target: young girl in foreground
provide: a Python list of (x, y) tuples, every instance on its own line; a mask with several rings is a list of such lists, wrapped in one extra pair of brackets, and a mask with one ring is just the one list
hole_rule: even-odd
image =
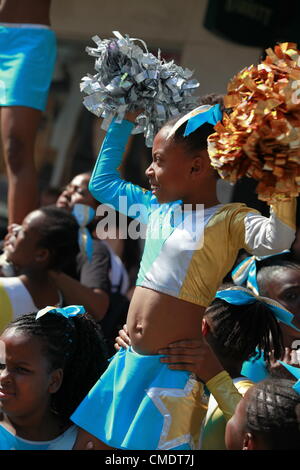
[[(128, 119), (119, 124), (113, 120), (104, 142), (90, 182), (90, 189), (94, 197), (103, 203), (112, 204), (116, 210), (123, 211), (120, 196), (125, 196), (129, 215), (133, 216), (131, 205), (139, 204), (140, 215), (139, 220), (147, 224), (146, 243), (134, 294), (131, 301), (127, 321), (132, 347), (118, 352), (114, 357), (107, 371), (73, 415), (72, 420), (82, 428), (75, 449), (85, 449), (87, 442), (95, 436), (102, 442), (93, 443), (96, 448), (116, 447), (122, 449), (194, 449), (195, 433), (207, 410), (207, 399), (202, 395), (201, 386), (187, 371), (171, 371), (161, 362), (157, 351), (180, 339), (197, 339), (201, 337), (201, 323), (206, 307), (211, 303), (222, 280), (233, 264), (241, 247), (257, 255), (265, 255), (288, 248), (293, 241), (295, 233), (295, 201), (281, 202), (271, 207), (270, 219), (263, 217), (256, 211), (241, 204), (219, 204), (216, 193), (217, 174), (211, 166), (207, 150), (207, 137), (213, 133), (213, 126), (221, 117), (219, 105), (201, 107), (177, 121), (166, 124), (155, 137), (152, 151), (153, 161), (146, 171), (151, 190), (147, 190), (120, 179), (118, 171), (128, 138), (134, 126)], [(176, 216), (176, 208), (182, 209), (182, 219)], [(194, 125), (194, 131), (185, 136), (190, 125)], [(198, 205), (203, 204), (203, 220)]]
[(0, 338), (0, 450), (72, 450), (78, 430), (69, 420), (71, 414), (106, 368), (106, 356), (103, 338), (96, 323), (89, 317), (81, 314), (85, 310), (80, 306), (70, 306), (60, 309), (47, 307), (39, 312), (25, 315), (19, 318), (7, 327)]

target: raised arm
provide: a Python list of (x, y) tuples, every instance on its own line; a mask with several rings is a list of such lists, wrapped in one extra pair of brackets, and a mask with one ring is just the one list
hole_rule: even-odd
[(232, 220), (231, 227), (231, 232), (233, 236), (240, 235), (240, 244), (250, 253), (256, 256), (265, 256), (285, 250), (290, 248), (295, 238), (296, 228), (296, 198), (289, 201), (281, 201), (270, 206), (270, 217), (268, 218), (263, 216), (257, 211), (245, 207), (236, 213)]
[[(120, 124), (113, 121), (109, 128), (98, 157), (89, 185), (89, 190), (96, 199), (102, 203), (107, 204), (111, 204), (116, 210), (132, 217), (137, 218), (143, 223), (147, 223), (151, 203), (157, 201), (155, 196), (152, 195), (152, 192), (126, 181), (121, 178), (118, 170), (123, 156), (128, 138), (134, 126), (133, 122), (124, 119)], [(132, 208), (133, 203), (141, 205), (140, 214), (137, 208)], [(119, 197), (123, 197), (121, 201)]]

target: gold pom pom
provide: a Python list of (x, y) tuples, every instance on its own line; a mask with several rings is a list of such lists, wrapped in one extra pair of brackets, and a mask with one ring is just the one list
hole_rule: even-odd
[(240, 72), (228, 83), (227, 94), (224, 98), (225, 107), (233, 109), (230, 114), (224, 114), (222, 122), (215, 126), (215, 133), (208, 137), (208, 149), (212, 165), (219, 173), (221, 177), (233, 182), (244, 176), (249, 176), (259, 181), (257, 191), (259, 199), (271, 203), (277, 200), (287, 200), (298, 195), (300, 190), (300, 52), (295, 43), (285, 43), (275, 46), (274, 50), (266, 49), (267, 58), (257, 66), (251, 65)]

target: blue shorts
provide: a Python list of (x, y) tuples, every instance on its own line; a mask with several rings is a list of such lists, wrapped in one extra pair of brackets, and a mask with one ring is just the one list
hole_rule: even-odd
[(135, 450), (169, 450), (189, 450), (199, 448), (201, 426), (207, 411), (208, 396), (205, 394), (203, 384), (195, 380), (194, 376), (187, 372), (170, 370), (166, 365), (160, 362), (160, 355), (146, 356), (138, 354), (130, 348), (126, 350), (121, 349), (112, 359), (108, 368), (73, 414), (71, 420), (85, 430), (113, 448)]
[(45, 109), (47, 101), (48, 93), (54, 69), (56, 57), (56, 39), (55, 34), (51, 29), (43, 27), (34, 27), (29, 25), (25, 27), (9, 26), (4, 26), (0, 24), (0, 106), (25, 106), (41, 110)]

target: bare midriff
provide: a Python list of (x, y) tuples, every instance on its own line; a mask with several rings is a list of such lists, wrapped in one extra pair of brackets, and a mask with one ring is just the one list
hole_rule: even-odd
[(203, 316), (206, 308), (147, 288), (136, 286), (130, 305), (127, 320), (127, 325), (132, 346), (136, 352), (146, 355), (150, 355), (157, 354), (159, 349), (165, 347), (170, 343), (178, 340), (187, 339), (196, 339), (201, 337), (201, 325)]
[(49, 12), (51, 3), (51, 0), (2, 0), (0, 3), (0, 22), (5, 23), (19, 23), (38, 24), (50, 26), (50, 16)]

